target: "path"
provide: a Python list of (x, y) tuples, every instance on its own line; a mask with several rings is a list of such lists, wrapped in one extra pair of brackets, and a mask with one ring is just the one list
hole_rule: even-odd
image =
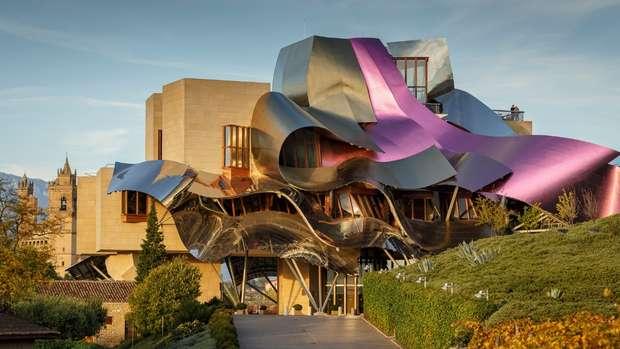
[(361, 349), (365, 348), (388, 349), (399, 348), (383, 335), (360, 318), (321, 316), (310, 316), (238, 315), (234, 317), (234, 322), (238, 332), (241, 349), (273, 349), (284, 348), (289, 349), (324, 348), (345, 349), (350, 348)]

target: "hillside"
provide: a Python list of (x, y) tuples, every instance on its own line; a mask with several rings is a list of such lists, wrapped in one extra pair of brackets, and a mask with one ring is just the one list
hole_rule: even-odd
[[(448, 250), (412, 265), (385, 272), (370, 273), (364, 276), (364, 312), (367, 319), (383, 331), (394, 336), (404, 348), (446, 347), (466, 344), (472, 334), (460, 328), (464, 321), (473, 320), (487, 326), (494, 326), (507, 320), (529, 318), (535, 321), (554, 320), (582, 311), (617, 317), (620, 311), (618, 304), (620, 293), (620, 215), (576, 225), (565, 231), (552, 231), (534, 234), (525, 233), (481, 239), (473, 242), (473, 248), (479, 255), (491, 250), (488, 261), (473, 266), (464, 255), (462, 246)], [(427, 259), (433, 265), (426, 274), (417, 266), (428, 265)], [(427, 287), (416, 281), (425, 275), (427, 279)], [(556, 298), (549, 294), (552, 289), (557, 289)], [(453, 285), (451, 292), (445, 283)], [(483, 294), (488, 290), (488, 298)]]
[[(35, 178), (30, 178), (34, 184), (34, 193), (38, 200), (39, 207), (43, 208), (47, 208), (48, 204), (48, 185), (47, 181)], [(16, 175), (0, 172), (0, 179), (4, 180), (14, 187), (16, 187), (21, 177)]]
[[(617, 307), (613, 301), (603, 296), (603, 290), (608, 287), (615, 293), (620, 293), (620, 214), (612, 217), (578, 225), (565, 232), (555, 231), (536, 234), (519, 234), (482, 239), (473, 244), (478, 251), (486, 249), (499, 252), (495, 258), (485, 264), (472, 266), (460, 255), (461, 247), (454, 248), (431, 258), (434, 268), (427, 276), (430, 281), (429, 287), (439, 288), (446, 282), (453, 282), (456, 293), (469, 298), (481, 290), (489, 290), (489, 300), (501, 306), (487, 321), (492, 322), (529, 316), (535, 319), (553, 318), (580, 310), (587, 310), (607, 314), (617, 314)], [(550, 297), (546, 293), (553, 288), (561, 289), (563, 295), (559, 301)], [(422, 274), (416, 266), (406, 267), (406, 273), (416, 278)]]

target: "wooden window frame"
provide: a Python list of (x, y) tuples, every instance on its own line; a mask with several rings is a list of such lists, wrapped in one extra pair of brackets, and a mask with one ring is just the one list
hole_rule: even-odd
[[(249, 169), (250, 165), (250, 153), (251, 131), (250, 127), (235, 125), (225, 125), (223, 128), (224, 145), (223, 150), (224, 168), (238, 168)], [(230, 151), (230, 158), (227, 162), (227, 151)], [(230, 135), (230, 141), (227, 136), (227, 130)], [(233, 137), (233, 133), (236, 135)]]
[[(123, 223), (135, 223), (146, 222), (147, 218), (150, 201), (150, 197), (146, 194), (134, 191), (136, 194), (136, 213), (132, 213), (128, 212), (128, 193), (131, 191), (121, 191), (122, 201), (122, 213), (121, 211), (122, 219)], [(145, 197), (145, 213), (139, 213), (140, 205), (140, 200), (141, 196)]]

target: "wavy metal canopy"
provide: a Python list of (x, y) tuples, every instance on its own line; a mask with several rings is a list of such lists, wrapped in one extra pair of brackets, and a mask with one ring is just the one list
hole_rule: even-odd
[[(198, 259), (216, 261), (232, 254), (254, 249), (285, 258), (299, 257), (334, 270), (355, 273), (360, 248), (378, 247), (408, 256), (422, 249), (431, 250), (448, 246), (458, 240), (486, 234), (485, 229), (466, 222), (425, 222), (409, 218), (399, 197), (413, 191), (455, 186), (469, 191), (502, 196), (530, 204), (537, 203), (550, 208), (561, 189), (580, 186), (593, 189), (601, 202), (600, 217), (620, 213), (620, 169), (607, 164), (619, 155), (615, 150), (576, 140), (547, 136), (516, 136), (500, 137), (474, 133), (478, 130), (497, 128), (491, 134), (510, 134), (499, 126), (487, 125), (480, 111), (488, 108), (466, 93), (455, 90), (438, 98), (461, 124), (470, 125), (472, 132), (467, 132), (439, 118), (411, 96), (390, 54), (378, 39), (334, 39), (314, 36), (281, 49), (274, 75), (273, 91), (262, 96), (256, 104), (252, 119), (251, 186), (237, 187), (229, 178), (204, 172), (174, 161), (148, 161), (134, 165), (117, 163), (108, 192), (130, 190), (147, 193), (167, 207), (188, 250)], [(282, 155), (304, 129), (316, 134), (322, 145), (321, 161), (313, 166), (290, 166), (282, 163)], [(373, 196), (368, 202), (348, 203), (337, 194), (357, 186)], [(341, 211), (337, 217), (325, 210), (337, 204)], [(371, 215), (358, 214), (363, 208), (375, 213)]]

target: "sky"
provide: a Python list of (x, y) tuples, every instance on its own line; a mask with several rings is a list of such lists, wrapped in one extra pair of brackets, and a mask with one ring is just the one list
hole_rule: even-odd
[(0, 171), (52, 180), (68, 153), (72, 165), (81, 174), (94, 172), (100, 167), (119, 161), (136, 163), (144, 160), (144, 101), (152, 93), (160, 91), (162, 85), (185, 77), (261, 81), (271, 81), (279, 48), (312, 35), (339, 37), (378, 37), (384, 42), (424, 38), (447, 37), (456, 87), (472, 93), (492, 108), (505, 109), (516, 103), (534, 123), (534, 134), (549, 134), (581, 139), (620, 150), (618, 103), (620, 96), (620, 20), (620, 0), (506, 1), (488, 0), (460, 1), (359, 1), (355, 0), (259, 1), (55, 1), (3, 0), (0, 6)]

